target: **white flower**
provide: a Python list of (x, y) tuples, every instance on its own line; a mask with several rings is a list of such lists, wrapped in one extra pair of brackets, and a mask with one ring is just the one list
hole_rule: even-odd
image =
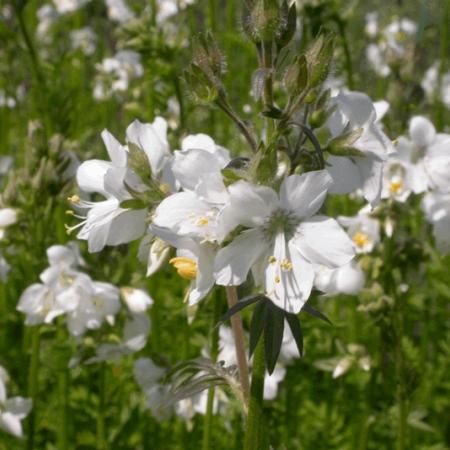
[(363, 134), (351, 145), (362, 152), (365, 156), (351, 157), (330, 156), (327, 161), (329, 165), (328, 170), (334, 182), (328, 191), (338, 194), (348, 193), (360, 188), (367, 201), (374, 207), (379, 201), (381, 194), (383, 164), (395, 150), (387, 136), (383, 132), (377, 121), (382, 117), (377, 117), (377, 111), (369, 97), (361, 92), (341, 92), (341, 93), (332, 99), (332, 103), (336, 105), (337, 109), (329, 118), (326, 125), (333, 137), (339, 136), (344, 132), (361, 129)]
[(128, 153), (126, 147), (122, 146), (108, 131), (104, 130), (101, 135), (112, 162), (100, 160), (92, 160), (82, 163), (77, 171), (77, 182), (81, 190), (90, 193), (99, 193), (107, 199), (99, 202), (82, 201), (77, 195), (71, 198), (73, 204), (78, 207), (87, 210), (86, 216), (77, 216), (84, 219), (74, 227), (68, 228), (68, 232), (81, 227), (77, 237), (88, 241), (89, 252), (98, 252), (106, 245), (117, 245), (137, 239), (144, 233), (146, 227), (145, 220), (147, 213), (146, 209), (135, 210), (120, 207), (121, 202), (133, 198), (125, 188), (124, 181), (133, 187), (140, 183), (135, 174), (127, 168)]
[(83, 289), (90, 285), (91, 281), (88, 276), (76, 271), (74, 266), (82, 261), (74, 246), (70, 246), (66, 247), (57, 245), (50, 247), (47, 251), (50, 266), (40, 274), (41, 283), (34, 283), (25, 290), (21, 296), (18, 303), (17, 310), (26, 314), (25, 325), (35, 325), (43, 323), (50, 323), (57, 317), (75, 309), (84, 293)]
[(436, 192), (430, 192), (425, 195), (422, 202), (422, 207), (428, 220), (433, 226), (433, 232), (436, 242), (437, 248), (442, 252), (448, 254), (450, 253), (450, 193), (445, 193), (434, 191)]
[(321, 266), (316, 268), (315, 288), (328, 295), (335, 295), (340, 294), (355, 295), (363, 288), (365, 281), (365, 274), (359, 265), (353, 260), (348, 264), (336, 269), (331, 269)]
[(3, 182), (4, 176), (8, 173), (11, 168), (13, 164), (13, 158), (9, 156), (0, 156), (0, 183)]
[(144, 348), (146, 344), (150, 330), (150, 320), (146, 314), (132, 313), (130, 317), (125, 322), (122, 340), (118, 343), (105, 343), (101, 344), (96, 347), (96, 356), (92, 357), (85, 361), (86, 364), (92, 364), (105, 361), (117, 361), (126, 356), (134, 353)]
[(111, 97), (114, 92), (123, 92), (128, 89), (130, 81), (143, 75), (143, 67), (140, 61), (140, 55), (132, 50), (121, 50), (112, 57), (106, 58), (99, 64), (96, 65), (98, 75), (93, 94), (97, 100), (103, 100)]
[(175, 182), (171, 164), (173, 156), (172, 156), (167, 138), (167, 121), (161, 117), (156, 117), (152, 123), (142, 123), (136, 120), (129, 125), (126, 131), (126, 139), (128, 144), (134, 144), (144, 152), (147, 157), (151, 170), (152, 177), (166, 186), (166, 190), (171, 191), (175, 191)]
[(9, 226), (14, 225), (17, 221), (17, 210), (12, 208), (2, 208), (4, 209), (0, 209), (0, 240), (4, 238), (5, 233), (5, 229)]
[(414, 43), (414, 36), (417, 31), (417, 23), (405, 18), (395, 20), (379, 32), (378, 28), (377, 13), (371, 13), (366, 16), (366, 32), (372, 37), (378, 37), (378, 42), (369, 44), (366, 50), (366, 56), (370, 64), (377, 74), (383, 77), (386, 77), (391, 74), (391, 66), (396, 65), (406, 60), (411, 51)]
[(160, 381), (165, 374), (166, 370), (158, 366), (149, 358), (139, 358), (134, 365), (134, 375), (137, 382), (143, 390), (147, 400), (146, 406), (149, 408), (152, 414), (156, 419), (161, 420), (167, 419), (173, 413), (173, 406), (167, 406), (168, 402), (166, 400), (168, 396), (168, 386), (160, 384)]
[(89, 1), (90, 0), (53, 0), (53, 2), (58, 12), (58, 13), (63, 14), (76, 11)]
[(347, 232), (351, 239), (357, 253), (370, 253), (379, 242), (380, 238), (380, 225), (378, 220), (369, 216), (367, 208), (363, 208), (356, 216), (351, 217), (343, 216), (339, 216), (338, 220), (340, 224), (347, 228)]
[(194, 3), (194, 0), (157, 0), (157, 12), (156, 19), (159, 24), (176, 14), (182, 9), (186, 8), (187, 5)]
[(143, 313), (153, 304), (153, 300), (145, 290), (129, 287), (123, 287), (119, 290), (122, 296), (130, 311), (134, 313)]
[(440, 101), (450, 110), (450, 71), (444, 73), (440, 82), (440, 89), (439, 86), (439, 80), (440, 62), (436, 62), (427, 70), (422, 81), (421, 85), (431, 102), (435, 99)]
[(285, 378), (286, 373), (286, 369), (281, 365), (277, 364), (272, 374), (266, 373), (265, 378), (264, 385), (264, 389), (263, 396), (265, 400), (273, 400), (277, 397), (278, 387), (279, 383)]
[(378, 21), (378, 16), (379, 16), (378, 12), (370, 12), (366, 14), (365, 18), (366, 22), (365, 31), (369, 37), (373, 38), (377, 35), (379, 30)]
[(112, 20), (122, 24), (134, 18), (134, 14), (124, 0), (106, 0), (108, 18)]
[(169, 260), (169, 263), (174, 266), (178, 273), (181, 277), (191, 281), (191, 284), (188, 297), (188, 305), (192, 306), (196, 304), (206, 296), (212, 288), (215, 282), (213, 273), (214, 259), (216, 255), (216, 247), (212, 244), (205, 242), (201, 243), (194, 239), (187, 237), (179, 237), (167, 230), (151, 227), (152, 233), (159, 236), (171, 245), (177, 249), (176, 257)]
[(347, 263), (353, 258), (354, 253), (351, 242), (335, 220), (319, 215), (315, 215), (323, 203), (332, 180), (327, 171), (317, 171), (299, 175), (292, 175), (285, 179), (281, 186), (279, 195), (269, 187), (252, 185), (243, 181), (237, 182), (229, 187), (230, 201), (221, 213), (221, 227), (223, 236), (241, 224), (249, 229), (242, 232), (228, 245), (219, 251), (215, 261), (215, 274), (217, 285), (240, 285), (246, 280), (249, 270), (252, 269), (256, 283), (264, 286), (265, 293), (277, 306), (291, 313), (298, 313), (309, 297), (312, 288), (314, 276), (313, 264), (323, 264), (329, 267), (338, 267)]
[(170, 245), (161, 239), (148, 234), (141, 240), (139, 248), (138, 257), (142, 262), (147, 264), (147, 270), (146, 275), (149, 277), (155, 273), (164, 265), (168, 258), (170, 251)]
[(409, 138), (405, 137), (398, 138), (397, 153), (392, 160), (403, 166), (405, 171), (404, 179), (405, 189), (409, 189), (416, 194), (422, 193), (429, 189), (438, 189), (444, 191), (450, 191), (450, 135), (437, 133), (434, 126), (427, 118), (420, 116), (416, 116), (411, 119), (409, 126)]
[(0, 253), (0, 280), (1, 282), (5, 282), (6, 281), (11, 268), (10, 266), (3, 256)]
[(1, 429), (14, 436), (19, 438), (23, 437), (23, 432), (21, 422), (29, 413), (32, 407), (32, 400), (21, 397), (17, 397), (7, 398), (7, 393), (5, 384), (8, 378), (5, 370), (0, 365), (0, 429)]
[[(119, 292), (118, 288), (108, 283), (92, 281), (90, 284), (84, 283), (80, 285), (77, 291), (79, 295), (76, 307), (67, 311), (67, 324), (69, 332), (74, 336), (80, 336), (84, 334), (87, 329), (99, 329), (105, 319), (112, 324), (115, 316), (120, 309)], [(58, 300), (64, 300), (73, 296), (72, 292), (66, 291), (58, 296)]]
[(411, 194), (411, 190), (408, 185), (407, 178), (407, 169), (409, 165), (402, 163), (394, 159), (390, 159), (385, 165), (383, 171), (383, 182), (381, 196), (382, 199), (390, 198), (402, 203), (406, 201)]
[(96, 46), (96, 36), (93, 30), (89, 27), (85, 27), (80, 29), (71, 31), (70, 33), (71, 45), (73, 50), (77, 50), (80, 49), (83, 53), (87, 55), (91, 55), (95, 52)]

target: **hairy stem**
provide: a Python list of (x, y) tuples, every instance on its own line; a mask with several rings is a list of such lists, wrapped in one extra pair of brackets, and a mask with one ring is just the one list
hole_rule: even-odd
[(28, 390), (28, 397), (33, 401), (33, 407), (29, 416), (27, 442), (27, 450), (34, 450), (37, 412), (37, 397), (39, 385), (38, 386), (39, 376), (40, 340), (40, 331), (39, 327), (33, 327), (31, 331), (31, 355), (29, 367)]
[[(248, 401), (250, 388), (249, 385), (249, 376), (247, 360), (246, 356), (244, 335), (241, 317), (238, 312), (231, 317), (231, 322), (234, 336), (235, 346), (240, 382), (245, 400)], [(237, 303), (238, 299), (236, 287), (232, 286), (226, 287), (228, 305), (229, 309)]]
[[(211, 328), (211, 333), (210, 356), (212, 361), (216, 362), (219, 351), (219, 328), (217, 325), (220, 318), (220, 296), (216, 295), (213, 299), (213, 310)], [(212, 448), (211, 435), (214, 411), (213, 413), (215, 389), (216, 388), (210, 387), (208, 393), (206, 414), (204, 419), (203, 440), (203, 450), (208, 450)]]
[(245, 437), (244, 450), (264, 450), (268, 449), (267, 430), (264, 429), (263, 398), (265, 371), (265, 363), (264, 342), (261, 338), (255, 350), (253, 359), (252, 378), (251, 389), (249, 403), (249, 409)]

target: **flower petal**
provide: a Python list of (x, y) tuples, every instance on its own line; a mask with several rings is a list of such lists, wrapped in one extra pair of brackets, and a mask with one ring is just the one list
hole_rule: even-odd
[(247, 230), (238, 235), (230, 244), (219, 251), (216, 257), (214, 265), (214, 274), (216, 279), (216, 283), (220, 285), (233, 286), (242, 284), (246, 279), (249, 271), (258, 259), (268, 248), (268, 244), (265, 240), (263, 234), (258, 230)]
[(319, 170), (305, 173), (301, 175), (292, 175), (286, 178), (281, 185), (280, 194), (280, 199), (283, 206), (287, 209), (296, 213), (299, 218), (309, 217), (315, 214), (321, 207), (326, 196), (328, 187), (332, 184), (333, 181), (329, 173), (325, 170)]
[(420, 147), (426, 147), (432, 144), (436, 136), (436, 131), (434, 126), (431, 121), (426, 118), (422, 116), (416, 116), (411, 119), (409, 126), (409, 132), (413, 142)]
[(315, 216), (308, 220), (301, 222), (296, 231), (296, 235), (292, 240), (293, 244), (305, 259), (314, 264), (321, 264), (331, 268), (341, 266), (348, 263), (354, 256), (354, 251), (352, 242), (344, 231), (334, 219), (329, 218), (322, 216)]

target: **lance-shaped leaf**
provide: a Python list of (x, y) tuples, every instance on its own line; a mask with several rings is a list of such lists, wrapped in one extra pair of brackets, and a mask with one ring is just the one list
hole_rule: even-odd
[(240, 300), (234, 305), (221, 317), (221, 321), (225, 321), (232, 317), (232, 316), (246, 307), (258, 301), (266, 299), (266, 297), (262, 294), (254, 294), (256, 295), (251, 295), (244, 298)]
[(269, 375), (273, 373), (281, 348), (284, 330), (284, 311), (274, 305), (273, 303), (269, 302), (268, 306), (265, 310), (265, 320), (264, 335), (265, 355), (266, 365)]
[(302, 309), (302, 311), (304, 311), (311, 315), (324, 321), (331, 325), (332, 325), (332, 323), (324, 314), (307, 304), (305, 304)]
[(254, 352), (263, 332), (265, 324), (265, 319), (266, 309), (268, 306), (268, 301), (260, 301), (256, 306), (253, 312), (250, 328), (249, 351), (249, 357), (251, 357)]
[(299, 351), (300, 356), (303, 357), (303, 333), (301, 327), (300, 321), (297, 315), (288, 313), (285, 316)]
[(281, 18), (280, 25), (277, 31), (276, 42), (277, 47), (280, 49), (284, 47), (289, 44), (294, 35), (296, 30), (297, 20), (297, 14), (295, 1), (289, 6), (287, 1), (283, 0), (280, 9)]

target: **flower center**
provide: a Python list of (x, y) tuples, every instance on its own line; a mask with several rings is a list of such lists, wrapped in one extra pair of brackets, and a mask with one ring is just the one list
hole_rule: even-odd
[(371, 243), (371, 241), (368, 235), (364, 233), (361, 232), (357, 232), (353, 235), (352, 239), (358, 248), (362, 248)]
[(190, 280), (194, 280), (197, 276), (197, 262), (190, 258), (184, 257), (176, 257), (169, 260), (169, 264), (173, 265), (177, 271), (177, 272), (182, 278)]
[(399, 180), (400, 181), (391, 181), (389, 185), (389, 191), (392, 195), (396, 195), (400, 193), (403, 188), (403, 181)]
[(298, 219), (295, 215), (288, 211), (282, 209), (278, 209), (272, 213), (272, 214), (265, 223), (262, 228), (265, 233), (270, 240), (274, 238), (278, 232), (282, 231), (288, 239), (294, 234), (296, 226), (298, 225)]

